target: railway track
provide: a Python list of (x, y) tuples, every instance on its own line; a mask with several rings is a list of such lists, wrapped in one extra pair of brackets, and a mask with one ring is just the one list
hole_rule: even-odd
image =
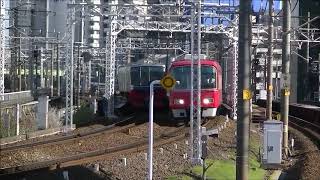
[[(121, 153), (132, 153), (141, 151), (147, 149), (148, 145), (148, 140), (145, 138), (140, 138), (140, 140), (130, 143), (112, 147), (108, 147), (103, 149), (84, 153), (77, 154), (72, 156), (62, 157), (57, 159), (39, 162), (23, 165), (12, 167), (4, 168), (0, 169), (0, 176), (2, 175), (18, 173), (35, 170), (44, 169), (54, 169), (61, 168), (78, 165), (83, 164), (94, 161), (104, 159), (108, 159), (108, 157), (113, 157)], [(183, 127), (180, 127), (175, 130), (170, 132), (163, 133), (155, 138), (155, 142), (154, 146), (158, 146), (182, 139), (185, 137), (185, 132), (187, 128)]]
[[(51, 169), (56, 169), (68, 167), (87, 163), (103, 159), (108, 159), (121, 154), (128, 153), (133, 153), (143, 151), (148, 148), (148, 138), (140, 138), (139, 140), (125, 144), (122, 144), (117, 146), (107, 147), (103, 149), (98, 150), (59, 158), (40, 162), (36, 162), (28, 164), (11, 167), (4, 168), (0, 169), (0, 176), (11, 174), (27, 172), (27, 171)], [(189, 128), (184, 126), (175, 128), (174, 130), (169, 131), (166, 129), (159, 135), (154, 137), (154, 147), (156, 147), (183, 139), (188, 135)], [(204, 122), (204, 126), (208, 125), (210, 121)]]
[(292, 116), (289, 115), (289, 125), (294, 128), (302, 132), (308, 136), (312, 140), (313, 140), (320, 150), (320, 126), (316, 124), (310, 122), (303, 119)]
[[(74, 134), (67, 134), (63, 136), (55, 137), (45, 140), (38, 141), (34, 142), (30, 142), (23, 144), (8, 145), (4, 145), (0, 146), (0, 150), (2, 154), (8, 153), (13, 151), (17, 151), (22, 149), (33, 148), (37, 146), (45, 146), (62, 144), (79, 141), (86, 138), (97, 136), (103, 134), (110, 134), (121, 131), (124, 131), (135, 126), (135, 124), (129, 122), (134, 119), (135, 115), (131, 115), (129, 116), (124, 118), (120, 121), (114, 124), (101, 128), (94, 130), (93, 130), (86, 132), (82, 132)], [(120, 124), (124, 124), (125, 123), (130, 123), (128, 124), (123, 126), (119, 126)]]

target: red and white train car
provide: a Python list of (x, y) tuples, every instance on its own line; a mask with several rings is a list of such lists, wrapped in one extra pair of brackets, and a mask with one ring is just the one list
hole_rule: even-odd
[[(180, 118), (185, 118), (189, 117), (190, 113), (190, 104), (191, 74), (191, 59), (190, 55), (186, 55), (181, 59), (173, 61), (169, 70), (170, 74), (175, 78), (176, 84), (173, 90), (169, 94), (169, 105), (173, 118), (177, 119)], [(218, 107), (221, 105), (222, 99), (222, 71), (220, 66), (218, 62), (214, 60), (208, 59), (202, 56), (201, 61), (201, 111), (202, 117), (212, 117), (216, 116)], [(194, 66), (198, 66), (195, 63)], [(196, 90), (196, 84), (194, 89)]]
[[(120, 94), (127, 98), (128, 104), (135, 109), (145, 109), (149, 107), (149, 93), (150, 83), (154, 80), (158, 80), (162, 78), (165, 72), (165, 65), (161, 64), (153, 64), (147, 63), (141, 62), (143, 63), (134, 63), (119, 67), (118, 70), (117, 78), (119, 86), (119, 90)], [(155, 87), (154, 107), (160, 109), (167, 108), (167, 99), (165, 90), (159, 85)]]

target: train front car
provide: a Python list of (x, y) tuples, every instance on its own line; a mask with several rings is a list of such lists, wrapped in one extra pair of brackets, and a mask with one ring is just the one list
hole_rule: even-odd
[[(161, 64), (149, 64), (144, 63), (140, 64), (133, 64), (125, 66), (120, 67), (118, 73), (118, 77), (119, 89), (120, 93), (126, 97), (128, 104), (132, 107), (137, 110), (147, 109), (149, 104), (149, 88), (152, 81), (161, 79), (163, 77), (165, 70), (165, 66)], [(163, 108), (167, 107), (167, 99), (165, 90), (159, 86), (156, 86), (155, 89), (154, 104), (155, 108)]]
[[(180, 119), (184, 119), (190, 116), (190, 100), (191, 78), (191, 59), (183, 59), (172, 62), (170, 69), (170, 73), (176, 80), (176, 84), (174, 88), (169, 95), (169, 105), (171, 112), (172, 117), (176, 120)], [(213, 60), (205, 59), (201, 59), (201, 111), (202, 117), (213, 117), (217, 115), (217, 110), (221, 103), (221, 99), (222, 77), (221, 68), (217, 61)], [(198, 88), (194, 83), (194, 91)], [(196, 77), (196, 72), (194, 72)], [(198, 64), (194, 64), (195, 66)]]

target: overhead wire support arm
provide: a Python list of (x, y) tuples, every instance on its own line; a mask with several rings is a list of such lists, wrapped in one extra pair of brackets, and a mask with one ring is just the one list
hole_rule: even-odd
[(293, 31), (297, 31), (298, 30), (306, 25), (307, 25), (315, 21), (320, 18), (320, 16), (318, 16), (314, 17), (314, 18), (310, 20), (305, 23), (304, 23), (299, 26), (283, 32), (283, 35), (286, 35), (292, 33)]

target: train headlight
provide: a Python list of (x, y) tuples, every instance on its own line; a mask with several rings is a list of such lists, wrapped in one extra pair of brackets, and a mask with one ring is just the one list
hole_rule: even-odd
[(174, 104), (183, 105), (184, 103), (184, 99), (175, 99), (174, 102)]
[(213, 103), (214, 102), (213, 98), (204, 98), (203, 101), (204, 105), (205, 104)]

